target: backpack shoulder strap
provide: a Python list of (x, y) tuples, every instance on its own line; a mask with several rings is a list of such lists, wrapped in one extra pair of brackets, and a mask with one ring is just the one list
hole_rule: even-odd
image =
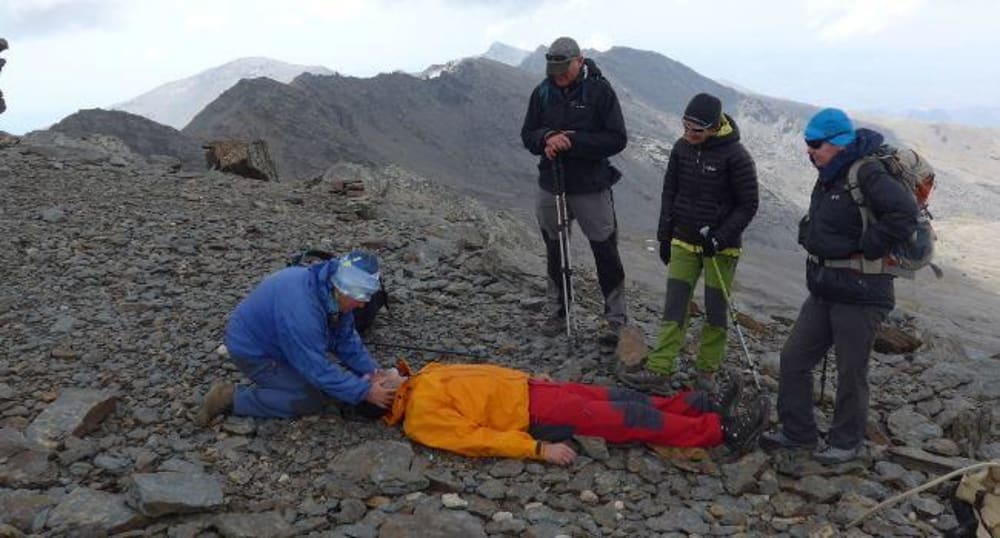
[(873, 162), (881, 162), (877, 156), (866, 156), (858, 159), (850, 165), (847, 175), (847, 188), (858, 207), (861, 215), (862, 223), (862, 234), (866, 233), (869, 222), (873, 217), (870, 209), (865, 202), (864, 195), (861, 188), (859, 176), (860, 170), (866, 163)]

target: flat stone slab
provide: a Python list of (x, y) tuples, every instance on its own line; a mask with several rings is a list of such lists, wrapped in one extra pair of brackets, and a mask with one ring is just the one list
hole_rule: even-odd
[(918, 448), (909, 446), (900, 446), (889, 448), (890, 459), (904, 467), (937, 474), (950, 472), (977, 463), (976, 461), (964, 458), (938, 456)]
[(223, 504), (223, 492), (217, 481), (208, 475), (171, 472), (133, 474), (131, 478), (132, 486), (129, 492), (128, 502), (146, 516), (157, 517), (169, 514), (198, 512), (211, 510)]
[(142, 527), (147, 523), (148, 519), (127, 506), (123, 496), (82, 487), (74, 490), (53, 509), (45, 525), (57, 534), (73, 535), (82, 530), (99, 530), (109, 534), (117, 533)]
[(215, 517), (214, 525), (217, 531), (226, 538), (258, 538), (285, 537), (293, 535), (293, 530), (284, 518), (277, 512), (264, 512), (262, 513), (237, 513), (221, 514)]
[(30, 441), (53, 449), (58, 448), (64, 438), (69, 435), (81, 437), (96, 429), (105, 418), (115, 411), (117, 400), (115, 395), (101, 391), (89, 389), (64, 389), (57, 400), (48, 406), (26, 429), (25, 436)]

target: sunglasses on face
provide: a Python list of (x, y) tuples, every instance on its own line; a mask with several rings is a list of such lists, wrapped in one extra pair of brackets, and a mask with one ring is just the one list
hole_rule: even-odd
[(704, 133), (708, 131), (708, 129), (693, 126), (687, 123), (683, 124), (684, 131), (696, 134), (700, 134)]
[(850, 134), (849, 132), (846, 131), (833, 134), (824, 138), (818, 139), (809, 139), (805, 140), (806, 145), (812, 149), (819, 149), (823, 143), (828, 142), (834, 138), (846, 134)]
[(560, 63), (565, 62), (574, 58), (576, 58), (564, 55), (560, 55), (546, 54), (545, 57), (546, 61)]

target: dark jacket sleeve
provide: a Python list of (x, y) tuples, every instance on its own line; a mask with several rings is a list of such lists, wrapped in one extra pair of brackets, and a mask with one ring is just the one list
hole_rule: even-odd
[(674, 202), (678, 188), (678, 166), (676, 149), (672, 149), (670, 154), (666, 171), (664, 177), (663, 186), (661, 196), (661, 205), (657, 235), (657, 241), (671, 241), (673, 233), (673, 226), (672, 211)]
[(569, 135), (573, 145), (567, 153), (570, 157), (596, 160), (608, 158), (621, 152), (627, 146), (627, 133), (619, 101), (614, 91), (605, 80), (597, 83), (602, 91), (602, 96), (598, 103), (597, 124), (592, 131), (576, 131)]
[(537, 86), (531, 95), (521, 131), (521, 138), (524, 145), (530, 152), (536, 155), (540, 155), (544, 152), (545, 145), (546, 133), (551, 130), (542, 124), (542, 114), (540, 92)]
[(915, 231), (919, 214), (915, 199), (900, 182), (889, 176), (880, 163), (872, 163), (864, 164), (859, 173), (859, 185), (865, 200), (874, 215), (874, 221), (869, 222), (867, 229), (861, 240), (861, 249), (865, 257), (870, 260), (878, 259), (889, 254), (893, 247), (909, 238)]
[(728, 167), (730, 175), (729, 179), (734, 201), (734, 207), (714, 231), (722, 246), (731, 246), (737, 244), (737, 240), (750, 223), (758, 209), (759, 197), (757, 173), (754, 161), (745, 148), (740, 144), (730, 157)]

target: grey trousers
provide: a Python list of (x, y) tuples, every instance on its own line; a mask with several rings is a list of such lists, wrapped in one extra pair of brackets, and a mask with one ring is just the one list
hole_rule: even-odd
[[(594, 256), (599, 283), (604, 299), (604, 317), (611, 322), (624, 324), (627, 319), (624, 286), (625, 276), (617, 245), (617, 225), (612, 193), (609, 189), (600, 192), (568, 195), (566, 201), (570, 224), (575, 219), (589, 241)], [(547, 263), (547, 297), (553, 312), (561, 316), (565, 314), (563, 310), (560, 251), (558, 240), (558, 226), (554, 195), (539, 188), (536, 206), (536, 215), (546, 247)]]
[(855, 448), (863, 441), (869, 406), (868, 370), (870, 355), (878, 329), (890, 310), (882, 307), (829, 302), (810, 295), (804, 304), (780, 355), (780, 375), (778, 395), (778, 413), (785, 435), (792, 441), (811, 444), (817, 441), (818, 433), (813, 410), (813, 370), (832, 346), (836, 354), (837, 382), (834, 416), (828, 433), (827, 442), (830, 446), (847, 449)]

